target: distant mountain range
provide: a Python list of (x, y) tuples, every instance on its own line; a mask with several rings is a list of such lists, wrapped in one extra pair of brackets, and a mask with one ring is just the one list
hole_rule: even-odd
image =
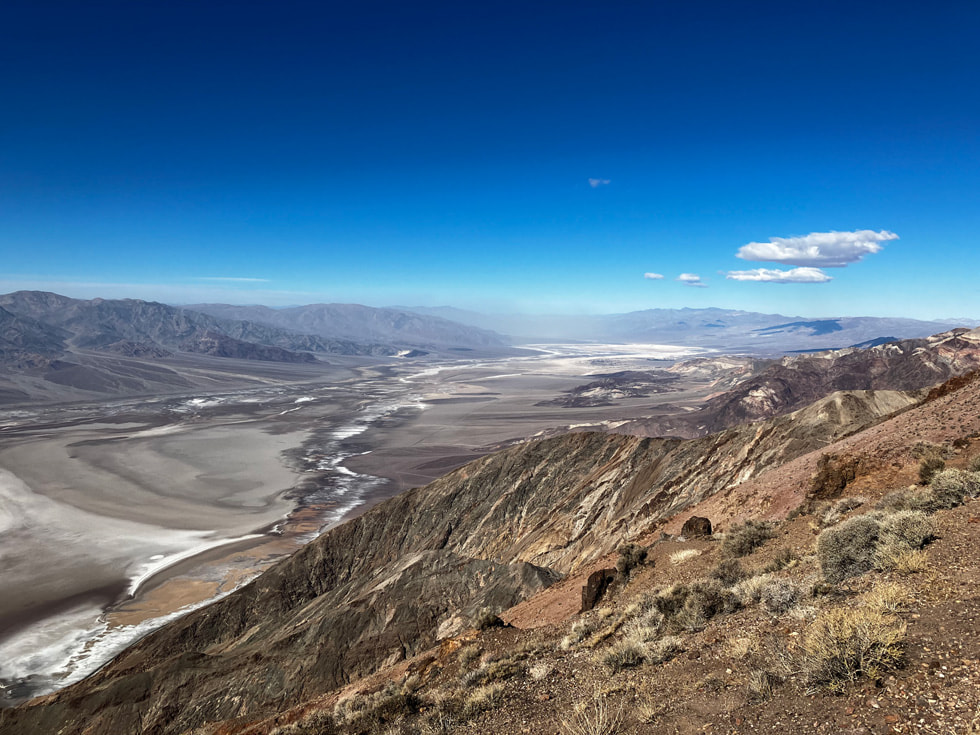
[(257, 363), (318, 364), (318, 355), (361, 357), (419, 356), (431, 352), (462, 351), (500, 354), (509, 350), (507, 339), (485, 330), (454, 323), (439, 317), (352, 305), (317, 305), (284, 310), (207, 304), (200, 310), (138, 300), (80, 300), (48, 292), (22, 291), (0, 296), (0, 403), (40, 399), (76, 399), (90, 394), (125, 395), (163, 392), (194, 387), (196, 380), (185, 371), (189, 361), (211, 358), (254, 361), (255, 367), (230, 371), (242, 378), (260, 369)]
[(257, 305), (241, 306), (222, 304), (195, 304), (184, 308), (222, 319), (266, 325), (304, 334), (354, 341), (436, 348), (500, 348), (510, 344), (501, 335), (489, 330), (461, 323), (437, 314), (425, 314), (392, 308), (374, 308), (356, 304), (317, 304), (277, 309)]
[(921, 338), (957, 327), (974, 327), (979, 321), (923, 321), (903, 318), (839, 317), (816, 319), (715, 308), (699, 309), (651, 309), (620, 314), (567, 316), (563, 315), (489, 315), (447, 307), (398, 307), (421, 314), (452, 319), (461, 323), (510, 335), (515, 342), (570, 340), (614, 342), (656, 343), (707, 347), (728, 351), (746, 351), (764, 354), (783, 354), (788, 352), (833, 349), (900, 339)]

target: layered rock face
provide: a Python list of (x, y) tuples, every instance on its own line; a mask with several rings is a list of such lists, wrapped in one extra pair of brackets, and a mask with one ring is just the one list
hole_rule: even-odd
[[(623, 424), (616, 430), (627, 433), (654, 436), (673, 435), (688, 437), (702, 436), (734, 425), (764, 420), (800, 409), (834, 392), (845, 391), (904, 391), (922, 389), (980, 368), (980, 330), (955, 329), (931, 337), (893, 342), (866, 349), (852, 348), (783, 358), (772, 362), (757, 361), (739, 371), (731, 371), (739, 382), (710, 400), (699, 410), (685, 416), (643, 420)], [(674, 366), (673, 371), (711, 371), (716, 360), (699, 359)], [(755, 374), (743, 379), (745, 369), (751, 369)]]

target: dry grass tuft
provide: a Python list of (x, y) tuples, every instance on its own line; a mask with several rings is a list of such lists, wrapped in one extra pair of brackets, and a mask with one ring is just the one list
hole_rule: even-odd
[(546, 678), (554, 671), (554, 667), (552, 665), (545, 662), (539, 662), (532, 665), (529, 669), (529, 674), (532, 680), (536, 681), (540, 681)]
[(928, 553), (924, 550), (899, 550), (889, 555), (883, 554), (879, 556), (879, 562), (884, 569), (892, 571), (903, 576), (924, 572), (929, 569)]
[(466, 716), (471, 717), (483, 712), (491, 709), (499, 705), (503, 699), (504, 685), (496, 683), (480, 687), (475, 690), (466, 698), (463, 709)]
[(873, 609), (886, 613), (896, 613), (905, 609), (909, 596), (908, 590), (900, 584), (893, 582), (883, 582), (876, 585), (862, 596), (863, 601)]
[(809, 683), (835, 691), (841, 690), (846, 683), (865, 677), (876, 681), (888, 672), (900, 667), (904, 661), (905, 624), (895, 618), (869, 606), (855, 609), (839, 608), (823, 611), (806, 631), (798, 653), (800, 671)]
[(647, 650), (647, 659), (650, 663), (659, 664), (670, 660), (683, 651), (683, 641), (680, 637), (674, 636), (666, 636), (650, 645)]
[(469, 645), (460, 649), (457, 657), (460, 664), (463, 668), (468, 668), (479, 659), (483, 652), (482, 648), (476, 645)]
[(590, 701), (577, 703), (574, 707), (571, 715), (562, 719), (560, 723), (562, 729), (566, 735), (616, 735), (619, 731), (623, 718), (623, 706), (614, 711), (607, 703), (605, 697), (600, 690), (596, 689)]
[(614, 674), (628, 668), (637, 667), (647, 660), (647, 650), (645, 645), (629, 638), (626, 638), (612, 645), (598, 656), (599, 660)]
[(762, 702), (767, 701), (772, 698), (775, 686), (780, 682), (780, 678), (771, 671), (763, 669), (755, 669), (749, 675), (746, 686), (750, 701), (757, 702)]
[(597, 621), (587, 618), (576, 621), (573, 624), (569, 632), (562, 640), (559, 645), (560, 649), (566, 651), (574, 648), (579, 645), (599, 628)]
[(671, 554), (669, 558), (673, 564), (680, 564), (701, 555), (701, 550), (691, 548), (678, 551)]

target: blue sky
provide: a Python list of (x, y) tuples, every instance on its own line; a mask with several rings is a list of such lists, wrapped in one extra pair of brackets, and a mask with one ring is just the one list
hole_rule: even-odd
[[(277, 304), (341, 301), (373, 304), (453, 305), (490, 311), (612, 312), (655, 307), (716, 306), (806, 315), (980, 316), (976, 235), (980, 227), (980, 5), (973, 3), (500, 2), (495, 4), (404, 2), (8, 2), (0, 5), (0, 291), (39, 287), (72, 295)], [(784, 246), (782, 261), (738, 258), (742, 247), (779, 238), (862, 231), (878, 233), (877, 252), (828, 234)], [(808, 284), (726, 278), (735, 271), (783, 271), (820, 267), (803, 273)], [(844, 264), (825, 268), (827, 247), (849, 252)]]

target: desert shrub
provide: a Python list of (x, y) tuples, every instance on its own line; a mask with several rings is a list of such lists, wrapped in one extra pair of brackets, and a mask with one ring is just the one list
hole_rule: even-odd
[(760, 588), (760, 603), (770, 614), (779, 615), (787, 612), (798, 604), (803, 595), (803, 590), (791, 581), (781, 578), (772, 578)]
[(554, 671), (554, 667), (552, 665), (545, 662), (539, 662), (532, 665), (529, 669), (530, 678), (535, 681), (540, 681), (546, 678)]
[(754, 669), (749, 675), (746, 686), (749, 700), (757, 703), (767, 701), (772, 698), (774, 688), (780, 682), (780, 678), (771, 671), (764, 669)]
[(593, 619), (580, 619), (573, 624), (569, 632), (561, 641), (560, 646), (561, 650), (569, 650), (578, 645), (596, 631), (599, 627), (597, 622)]
[(822, 573), (828, 582), (837, 583), (849, 577), (859, 575), (874, 568), (875, 554), (877, 549), (880, 532), (880, 524), (876, 518), (871, 515), (862, 515), (851, 518), (821, 532), (817, 541), (817, 554)]
[(483, 651), (479, 646), (473, 645), (462, 647), (458, 654), (458, 660), (461, 666), (468, 668), (473, 663), (481, 657)]
[(618, 732), (623, 718), (623, 708), (614, 709), (608, 705), (602, 693), (597, 687), (589, 701), (578, 701), (573, 707), (572, 712), (560, 722), (561, 728), (565, 735), (613, 735)]
[(726, 586), (731, 586), (745, 578), (747, 574), (739, 561), (733, 558), (723, 560), (711, 571), (710, 576)]
[(801, 673), (809, 683), (839, 691), (846, 683), (862, 677), (877, 680), (888, 672), (900, 667), (904, 660), (904, 646), (906, 627), (901, 621), (876, 609), (867, 606), (854, 609), (834, 608), (821, 613), (805, 632), (799, 651)]
[(741, 607), (740, 601), (730, 590), (714, 579), (701, 579), (686, 586), (683, 605), (673, 617), (673, 623), (678, 627), (692, 632), (702, 630), (710, 619), (718, 614), (734, 612)]
[(787, 547), (780, 550), (763, 568), (763, 573), (774, 573), (792, 566), (799, 560), (793, 550)]
[(924, 490), (908, 489), (899, 489), (888, 493), (875, 505), (876, 509), (887, 511), (910, 510), (922, 510), (927, 507), (931, 502), (928, 491)]
[(621, 546), (618, 550), (619, 556), (616, 566), (617, 571), (625, 578), (628, 578), (634, 569), (642, 564), (646, 561), (648, 553), (648, 549), (632, 543), (628, 543)]
[(504, 621), (489, 607), (484, 607), (479, 610), (473, 620), (473, 626), (478, 630), (485, 630), (496, 627), (505, 627)]
[(876, 585), (862, 596), (863, 601), (873, 609), (877, 609), (883, 613), (895, 613), (904, 609), (908, 600), (908, 591), (899, 584), (892, 582), (883, 582)]
[(600, 657), (601, 662), (614, 674), (624, 669), (639, 666), (646, 660), (646, 647), (642, 644), (629, 638), (617, 642), (604, 651)]
[(932, 496), (932, 508), (923, 508), (923, 510), (936, 510), (949, 509), (961, 505), (965, 498), (973, 498), (980, 494), (980, 476), (976, 473), (953, 469), (947, 469), (937, 473), (931, 478), (929, 491)]
[(919, 469), (919, 479), (921, 484), (926, 485), (930, 482), (934, 475), (945, 468), (945, 462), (938, 453), (929, 453), (920, 460)]
[(762, 589), (775, 578), (770, 574), (763, 574), (744, 579), (732, 588), (732, 593), (739, 599), (740, 603), (744, 606), (761, 601)]
[(980, 453), (971, 458), (967, 466), (967, 469), (969, 472), (980, 473)]
[(658, 664), (663, 663), (673, 658), (683, 651), (683, 641), (680, 637), (674, 636), (665, 636), (649, 645), (647, 651), (647, 658), (650, 663)]
[(883, 516), (880, 520), (880, 530), (879, 545), (888, 546), (904, 549), (920, 549), (933, 539), (933, 524), (928, 515), (921, 511), (899, 511)]
[(500, 684), (490, 684), (476, 689), (465, 699), (463, 710), (465, 716), (472, 717), (498, 706), (503, 699), (504, 685)]
[(699, 549), (690, 548), (671, 553), (669, 559), (674, 564), (680, 564), (698, 556), (702, 553)]
[(383, 689), (371, 694), (357, 695), (338, 701), (334, 709), (333, 718), (336, 723), (354, 730), (379, 729), (383, 726), (400, 720), (417, 713), (420, 703), (418, 696), (408, 687), (391, 683)]
[(830, 506), (823, 515), (821, 519), (821, 526), (826, 527), (834, 525), (840, 521), (846, 513), (859, 507), (867, 502), (866, 498), (859, 496), (853, 496), (840, 499)]
[(630, 623), (626, 631), (629, 636), (637, 640), (644, 642), (652, 641), (659, 637), (663, 630), (665, 619), (663, 615), (656, 609), (650, 609), (642, 612), (635, 618)]
[(651, 600), (653, 606), (665, 619), (669, 619), (675, 616), (683, 606), (687, 595), (687, 588), (683, 585), (678, 584), (670, 587), (657, 593)]
[(722, 554), (727, 557), (743, 557), (749, 554), (774, 535), (773, 524), (769, 522), (749, 520), (744, 523), (736, 526), (729, 530), (722, 543)]

